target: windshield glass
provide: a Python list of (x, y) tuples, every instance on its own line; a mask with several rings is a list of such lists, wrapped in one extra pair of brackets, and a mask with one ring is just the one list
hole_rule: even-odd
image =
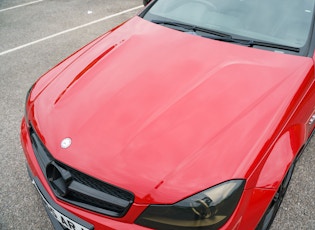
[(311, 27), (313, 18), (314, 0), (157, 0), (144, 16), (144, 18), (151, 21), (158, 20), (164, 20), (174, 22), (178, 22), (196, 26), (229, 34), (233, 36), (238, 36), (244, 38), (295, 47), (303, 47), (307, 42)]

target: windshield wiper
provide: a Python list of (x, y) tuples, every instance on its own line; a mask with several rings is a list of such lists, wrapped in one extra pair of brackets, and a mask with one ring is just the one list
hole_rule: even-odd
[(219, 37), (211, 36), (207, 35), (209, 36), (203, 36), (205, 37), (216, 40), (227, 42), (237, 43), (238, 44), (250, 47), (259, 46), (265, 47), (278, 49), (291, 51), (293, 52), (297, 52), (297, 54), (300, 50), (300, 48), (288, 46), (280, 44), (273, 43), (261, 41), (251, 40), (247, 39), (243, 39), (233, 38), (232, 36), (228, 37)]
[[(212, 30), (197, 26), (183, 23), (179, 22), (172, 21), (156, 20), (152, 20), (151, 22), (158, 24), (166, 25), (169, 26), (173, 26), (181, 29), (181, 31), (185, 30), (185, 32), (190, 31), (197, 32), (201, 32), (217, 36), (221, 38), (221, 37), (228, 38), (232, 38), (231, 35), (214, 30)], [(196, 35), (207, 37), (199, 34)]]
[(289, 46), (275, 43), (260, 41), (250, 40), (248, 41), (248, 45), (249, 47), (258, 46), (267, 47), (272, 48), (286, 50), (298, 53), (299, 51), (300, 53), (300, 48)]
[[(242, 45), (250, 47), (257, 46), (286, 50), (299, 53), (300, 49), (300, 48), (283, 45), (279, 44), (261, 41), (258, 41), (246, 39), (241, 39), (232, 37), (232, 35), (209, 29), (179, 22), (162, 20), (152, 20), (153, 23), (159, 24), (176, 27), (181, 31), (186, 32), (192, 31), (195, 34), (204, 37), (220, 41), (236, 43)], [(202, 33), (197, 33), (197, 32), (201, 32)]]

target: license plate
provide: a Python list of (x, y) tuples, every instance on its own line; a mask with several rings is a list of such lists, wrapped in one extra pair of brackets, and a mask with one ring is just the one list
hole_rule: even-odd
[(89, 229), (72, 220), (63, 214), (61, 213), (51, 206), (42, 194), (34, 180), (32, 182), (36, 188), (43, 200), (45, 205), (48, 209), (49, 211), (52, 215), (59, 223), (65, 227), (70, 230), (89, 230)]

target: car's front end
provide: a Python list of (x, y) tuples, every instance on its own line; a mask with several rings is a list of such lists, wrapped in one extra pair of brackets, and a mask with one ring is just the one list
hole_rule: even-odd
[(296, 156), (311, 132), (304, 127), (309, 117), (309, 104), (313, 102), (313, 94), (309, 94), (314, 74), (312, 59), (301, 55), (290, 55), (298, 50), (291, 47), (287, 54), (281, 51), (289, 45), (273, 47), (269, 45), (266, 50), (249, 47), (243, 42), (237, 45), (206, 37), (161, 26), (160, 20), (154, 23), (137, 16), (95, 40), (48, 72), (33, 85), (27, 96), (25, 113), (21, 127), (21, 142), (26, 158), (31, 179), (44, 201), (45, 206), (55, 228), (82, 229), (239, 229), (255, 229), (262, 219)]
[[(42, 199), (48, 215), (55, 229), (78, 229), (82, 230), (101, 229), (175, 229), (217, 229), (222, 226), (222, 229), (240, 229), (242, 217), (251, 218), (252, 223), (246, 221), (247, 230), (260, 219), (256, 219), (263, 214), (261, 208), (254, 205), (258, 200), (260, 204), (268, 205), (268, 200), (274, 196), (275, 190), (254, 188), (244, 191), (245, 181), (241, 179), (228, 181), (196, 194), (175, 204), (161, 205), (138, 204), (133, 201), (134, 197), (132, 193), (80, 172), (53, 159), (32, 128), (23, 119), (21, 135), (24, 150), (28, 164), (28, 169), (32, 182), (39, 193)], [(252, 212), (244, 212), (245, 207), (250, 208)]]

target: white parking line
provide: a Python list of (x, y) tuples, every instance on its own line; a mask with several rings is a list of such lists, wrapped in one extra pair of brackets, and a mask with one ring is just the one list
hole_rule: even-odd
[(85, 24), (75, 27), (62, 31), (58, 33), (53, 34), (49, 36), (36, 40), (20, 46), (4, 51), (0, 53), (0, 56), (16, 51), (27, 47), (41, 42), (58, 36), (74, 31), (91, 25), (107, 20), (132, 11), (137, 10), (143, 7), (143, 5), (139, 6), (122, 11), (118, 13), (107, 16), (102, 18)]
[(1, 12), (17, 8), (21, 7), (26, 6), (37, 3), (44, 1), (45, 0), (38, 0), (36, 1), (30, 2), (23, 4), (18, 5), (11, 7), (3, 9), (0, 9), (0, 13)]

